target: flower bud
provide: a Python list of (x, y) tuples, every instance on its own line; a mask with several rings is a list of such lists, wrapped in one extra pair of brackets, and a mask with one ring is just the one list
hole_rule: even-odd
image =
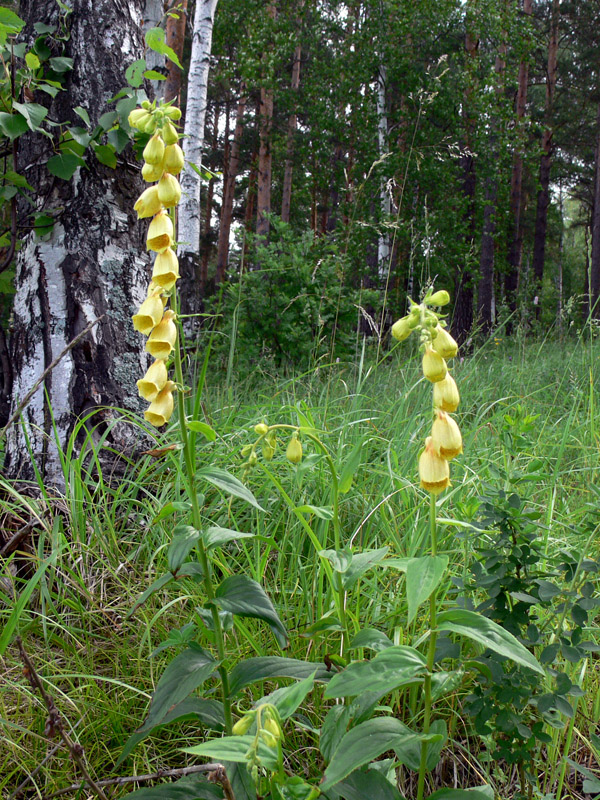
[(173, 391), (176, 384), (172, 381), (167, 381), (167, 383), (154, 400), (144, 414), (145, 420), (157, 428), (167, 423), (173, 413), (174, 405)]
[(182, 113), (179, 107), (173, 106), (164, 107), (164, 111), (167, 117), (176, 122), (182, 117)]
[(137, 381), (139, 395), (149, 402), (153, 402), (159, 393), (166, 385), (168, 377), (165, 361), (160, 359), (154, 361), (147, 371), (143, 378)]
[(168, 172), (165, 172), (159, 181), (157, 191), (160, 202), (167, 208), (173, 207), (178, 204), (181, 198), (181, 187), (176, 177)]
[(152, 280), (165, 291), (170, 291), (173, 287), (179, 277), (179, 264), (175, 252), (172, 248), (169, 248), (157, 254), (154, 264), (152, 276)]
[(450, 298), (449, 293), (445, 290), (439, 290), (431, 295), (425, 302), (429, 305), (434, 306), (445, 306), (450, 302)]
[(173, 224), (168, 214), (163, 209), (154, 216), (148, 230), (146, 243), (147, 249), (161, 253), (171, 247), (173, 240), (172, 238), (174, 233)]
[(177, 340), (177, 329), (174, 321), (175, 317), (175, 312), (168, 310), (164, 312), (162, 319), (149, 336), (145, 349), (156, 359), (166, 359), (169, 355), (174, 347)]
[(134, 329), (145, 335), (149, 335), (154, 328), (158, 325), (163, 317), (163, 301), (161, 295), (156, 293), (148, 296), (146, 300), (141, 305), (137, 313), (132, 318)]
[(142, 108), (146, 110), (150, 110), (152, 109), (152, 105), (150, 101), (148, 100), (144, 100), (141, 104)]
[(278, 741), (276, 737), (269, 731), (264, 728), (260, 732), (260, 737), (264, 744), (271, 749), (276, 749), (278, 745)]
[(184, 165), (184, 155), (181, 147), (177, 144), (173, 144), (166, 147), (163, 164), (165, 170), (171, 174), (176, 175), (180, 173)]
[(246, 734), (251, 727), (254, 720), (253, 716), (249, 715), (245, 715), (237, 721), (234, 725), (232, 729), (232, 735), (242, 735)]
[(268, 718), (264, 723), (264, 729), (273, 735), (277, 739), (281, 738), (282, 733), (281, 728), (278, 722), (273, 718)]
[(165, 145), (161, 136), (157, 133), (155, 133), (148, 142), (143, 152), (143, 157), (146, 163), (154, 165), (160, 165), (165, 155)]
[(451, 460), (463, 452), (462, 437), (458, 426), (454, 419), (446, 413), (438, 410), (437, 415), (432, 427), (431, 436), (431, 445), (441, 458)]
[(448, 461), (440, 456), (435, 450), (432, 444), (432, 437), (427, 437), (425, 444), (425, 448), (419, 458), (419, 469), (420, 483), (421, 487), (432, 494), (437, 495), (450, 485), (449, 470)]
[(266, 438), (262, 440), (261, 449), (263, 457), (266, 461), (270, 461), (273, 459), (275, 452), (275, 446)]
[(137, 213), (139, 219), (151, 217), (157, 214), (162, 209), (162, 204), (159, 198), (158, 190), (158, 186), (154, 185), (145, 190), (140, 196), (134, 205), (134, 209)]
[(142, 168), (142, 176), (145, 181), (151, 183), (160, 179), (164, 171), (162, 163), (157, 165), (151, 164), (144, 164)]
[(399, 341), (403, 341), (411, 334), (412, 330), (411, 325), (410, 327), (409, 317), (405, 316), (394, 323), (391, 329), (391, 333), (394, 338)]
[(261, 422), (254, 427), (254, 430), (256, 434), (262, 436), (266, 435), (269, 431), (269, 428), (267, 424), (263, 422)]
[(289, 462), (293, 464), (297, 464), (301, 462), (302, 458), (302, 444), (298, 438), (298, 434), (295, 431), (288, 444), (286, 451), (286, 457)]
[(458, 407), (460, 400), (460, 395), (456, 383), (450, 374), (449, 371), (444, 379), (435, 383), (433, 387), (433, 402), (435, 407), (446, 412), (454, 412)]
[(444, 379), (447, 373), (447, 364), (439, 353), (429, 347), (427, 347), (424, 354), (422, 364), (423, 373), (426, 379), (434, 383)]
[(162, 129), (162, 136), (163, 140), (167, 146), (172, 145), (177, 143), (179, 139), (179, 135), (175, 127), (168, 120), (164, 122)]
[(131, 127), (139, 130), (143, 130), (144, 126), (151, 118), (151, 114), (146, 110), (142, 108), (136, 108), (131, 111), (128, 117), (128, 122)]
[(433, 332), (433, 348), (445, 359), (456, 357), (458, 351), (458, 347), (457, 343), (454, 339), (445, 329), (438, 325)]

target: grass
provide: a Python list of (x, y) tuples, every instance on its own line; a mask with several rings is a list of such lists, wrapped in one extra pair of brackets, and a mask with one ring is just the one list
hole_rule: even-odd
[[(152, 691), (174, 651), (154, 649), (192, 618), (199, 590), (192, 581), (177, 581), (156, 592), (141, 608), (128, 615), (143, 589), (166, 570), (166, 553), (175, 517), (155, 521), (168, 502), (181, 499), (182, 488), (176, 464), (177, 450), (158, 457), (144, 456), (115, 481), (89, 456), (68, 455), (66, 496), (33, 498), (4, 485), (0, 510), (6, 527), (34, 521), (33, 548), (5, 565), (0, 592), (0, 632), (12, 618), (15, 596), (23, 596), (42, 562), (44, 567), (15, 625), (96, 779), (149, 772), (196, 762), (179, 748), (201, 741), (201, 728), (188, 722), (166, 728), (145, 739), (116, 771), (114, 765), (127, 739), (144, 718)], [(541, 465), (527, 489), (529, 506), (541, 510), (547, 556), (562, 548), (578, 549), (587, 543), (591, 558), (597, 553), (598, 404), (600, 374), (596, 367), (600, 344), (579, 341), (544, 342), (521, 344), (490, 342), (456, 364), (453, 372), (463, 399), (457, 416), (464, 438), (464, 455), (451, 464), (453, 487), (439, 498), (440, 546), (451, 555), (451, 574), (464, 575), (469, 540), (457, 536), (476, 511), (476, 500), (486, 483), (497, 484), (506, 468), (525, 470), (538, 459)], [(416, 459), (429, 425), (430, 386), (425, 385), (409, 347), (402, 345), (380, 363), (336, 364), (298, 376), (277, 377), (259, 365), (250, 377), (235, 384), (208, 372), (202, 395), (203, 419), (217, 431), (216, 442), (197, 441), (198, 465), (214, 464), (242, 476), (240, 449), (254, 439), (253, 426), (260, 422), (308, 425), (318, 431), (348, 485), (339, 502), (342, 540), (359, 548), (389, 547), (394, 558), (422, 555), (428, 531), (427, 506), (417, 485)], [(260, 462), (244, 480), (266, 511), (262, 513), (206, 485), (203, 512), (207, 523), (257, 534), (217, 552), (217, 565), (224, 576), (238, 569), (264, 584), (292, 636), (286, 656), (318, 661), (336, 648), (340, 635), (334, 631), (311, 636), (310, 629), (333, 608), (322, 564), (306, 532), (307, 523), (322, 548), (333, 548), (332, 527), (325, 511), (334, 501), (326, 462), (304, 436), (304, 459), (297, 469), (286, 463), (283, 436), (273, 462)], [(14, 646), (8, 646), (1, 660), (0, 691), (0, 795), (8, 797), (26, 776), (38, 770), (27, 788), (30, 797), (53, 793), (79, 778), (63, 747), (47, 758), (59, 740), (50, 740), (44, 730), (46, 712), (23, 675)], [(425, 613), (407, 628), (403, 577), (398, 572), (376, 568), (365, 574), (346, 600), (350, 629), (377, 627), (398, 643), (416, 641)], [(299, 721), (286, 729), (298, 774), (318, 775), (322, 767), (314, 749), (325, 706), (315, 690)], [(471, 775), (492, 770), (478, 760), (484, 749), (462, 718), (459, 692), (438, 704), (451, 723), (454, 739), (445, 756)], [(571, 738), (571, 753), (594, 754), (593, 736), (600, 703), (598, 660), (590, 660)], [(244, 656), (280, 653), (279, 647), (264, 627), (246, 619), (229, 634), (229, 652)], [(511, 796), (511, 771), (491, 775), (503, 797)], [(159, 439), (162, 446), (177, 440), (174, 427)], [(555, 752), (559, 758), (563, 733), (558, 732)], [(506, 414), (520, 422), (507, 429)], [(312, 506), (316, 511), (297, 512), (300, 506)]]

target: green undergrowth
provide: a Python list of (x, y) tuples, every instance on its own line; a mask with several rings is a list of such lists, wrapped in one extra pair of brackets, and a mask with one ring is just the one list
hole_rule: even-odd
[[(66, 463), (67, 485), (64, 495), (27, 493), (3, 484), (0, 511), (7, 532), (33, 522), (31, 544), (4, 563), (0, 588), (0, 645), (6, 645), (0, 664), (0, 794), (6, 798), (34, 770), (25, 792), (28, 797), (48, 795), (79, 779), (64, 748), (45, 733), (46, 711), (25, 678), (11, 635), (18, 632), (96, 779), (153, 772), (199, 762), (180, 749), (202, 741), (202, 727), (185, 720), (145, 738), (118, 767), (114, 766), (127, 740), (144, 719), (154, 687), (173, 653), (164, 643), (185, 642), (197, 587), (184, 577), (158, 590), (136, 609), (136, 603), (147, 586), (167, 569), (167, 553), (183, 492), (173, 450), (159, 451), (177, 441), (173, 427), (156, 436), (155, 451), (128, 465), (124, 475), (114, 482), (89, 453)], [(295, 468), (285, 460), (286, 438), (281, 434), (274, 458), (245, 469), (240, 451), (256, 438), (252, 428), (258, 423), (298, 425), (315, 430), (328, 448), (343, 484), (340, 502), (342, 541), (360, 550), (388, 547), (388, 556), (402, 558), (422, 556), (428, 532), (427, 508), (417, 481), (416, 461), (430, 421), (424, 413), (429, 391), (408, 348), (397, 348), (376, 363), (374, 353), (363, 353), (355, 363), (326, 364), (301, 375), (279, 377), (258, 362), (242, 384), (208, 372), (202, 393), (200, 418), (216, 432), (216, 438), (197, 436), (198, 462), (227, 469), (245, 482), (264, 512), (209, 485), (202, 499), (202, 516), (213, 525), (255, 534), (216, 551), (215, 566), (223, 578), (239, 569), (264, 585), (291, 637), (285, 653), (264, 626), (245, 618), (228, 633), (228, 652), (246, 657), (278, 654), (322, 663), (335, 653), (340, 634), (326, 623), (332, 608), (322, 564), (296, 510), (301, 507), (323, 549), (332, 547), (329, 513), (333, 497), (326, 460), (305, 436), (303, 461)], [(560, 344), (548, 340), (521, 346), (495, 339), (460, 360), (452, 370), (461, 391), (460, 421), (465, 453), (452, 464), (452, 487), (437, 499), (440, 548), (450, 556), (450, 575), (437, 592), (440, 605), (457, 596), (457, 583), (466, 580), (479, 534), (475, 530), (481, 495), (517, 484), (528, 509), (539, 514), (537, 540), (548, 563), (564, 550), (595, 558), (598, 550), (599, 345), (579, 341)], [(404, 576), (396, 570), (375, 568), (364, 574), (345, 599), (350, 629), (377, 628), (399, 644), (418, 641), (421, 616), (408, 625)], [(519, 796), (514, 772), (489, 763), (485, 739), (475, 734), (463, 706), (470, 687), (463, 685), (439, 701), (436, 708), (448, 724), (449, 739), (436, 780), (457, 770), (475, 785), (486, 779), (503, 798)], [(286, 731), (286, 750), (292, 753), (291, 771), (314, 780), (324, 769), (315, 746), (326, 709), (331, 705), (316, 688)], [(574, 760), (594, 765), (600, 704), (598, 658), (592, 658), (584, 675), (568, 752)], [(397, 696), (386, 700), (401, 720), (404, 712)], [(410, 775), (400, 774), (407, 797), (411, 797)], [(569, 768), (564, 791), (569, 798), (568, 780), (581, 781)], [(594, 611), (586, 624), (595, 637)], [(563, 758), (558, 733), (553, 752)], [(548, 764), (537, 764), (542, 777)]]

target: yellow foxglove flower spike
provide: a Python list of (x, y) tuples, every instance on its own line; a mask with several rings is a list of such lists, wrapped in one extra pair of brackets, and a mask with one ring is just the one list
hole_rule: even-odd
[(454, 412), (458, 407), (460, 400), (460, 395), (456, 383), (448, 371), (445, 378), (441, 381), (434, 383), (433, 390), (433, 403), (435, 407), (446, 412)]
[(165, 172), (158, 183), (157, 190), (157, 195), (160, 202), (167, 208), (173, 207), (179, 203), (181, 198), (181, 187), (176, 177), (168, 172)]
[(453, 459), (463, 451), (462, 437), (458, 426), (454, 419), (446, 413), (442, 411), (438, 411), (432, 427), (431, 438), (431, 445), (441, 458), (448, 460)]
[(454, 339), (445, 329), (438, 325), (433, 333), (433, 349), (437, 352), (445, 359), (453, 358), (457, 355), (458, 349), (458, 344)]
[(162, 163), (157, 165), (151, 164), (144, 164), (142, 168), (142, 176), (145, 181), (151, 183), (159, 180), (164, 172), (164, 168)]
[(166, 310), (159, 324), (154, 329), (150, 335), (145, 349), (156, 359), (164, 359), (168, 357), (173, 349), (177, 340), (177, 329), (174, 320), (176, 315), (172, 310)]
[(447, 374), (447, 366), (443, 357), (436, 351), (427, 346), (423, 357), (422, 366), (424, 377), (431, 382), (435, 383), (444, 379)]
[(152, 280), (165, 291), (170, 291), (179, 277), (179, 264), (175, 252), (171, 247), (157, 254), (154, 264), (152, 276)]
[(156, 427), (160, 427), (168, 422), (174, 410), (174, 406), (173, 391), (176, 384), (172, 381), (167, 381), (166, 385), (159, 393), (144, 414), (146, 421)]
[(173, 242), (173, 237), (174, 231), (173, 224), (168, 214), (164, 210), (160, 210), (154, 217), (149, 226), (146, 245), (147, 249), (161, 253), (170, 248)]
[(153, 185), (145, 190), (140, 196), (134, 205), (134, 209), (137, 213), (139, 219), (155, 216), (161, 209), (164, 206), (159, 198), (158, 185)]
[(450, 485), (450, 478), (448, 461), (440, 456), (435, 450), (433, 446), (431, 437), (427, 437), (425, 444), (425, 448), (419, 458), (419, 466), (420, 486), (436, 496)]
[(165, 144), (160, 134), (155, 133), (148, 142), (145, 147), (143, 153), (143, 157), (146, 163), (154, 165), (158, 165), (161, 164), (165, 155)]
[(184, 163), (184, 155), (181, 147), (177, 144), (173, 144), (165, 147), (165, 154), (163, 164), (164, 170), (176, 176), (183, 169)]
[(137, 385), (140, 396), (149, 402), (153, 402), (159, 393), (166, 385), (168, 377), (165, 361), (160, 359), (154, 361), (147, 371), (143, 378), (137, 381)]
[(138, 311), (132, 318), (134, 329), (145, 335), (149, 335), (151, 332), (162, 320), (164, 307), (162, 298), (160, 294), (152, 294), (142, 303)]

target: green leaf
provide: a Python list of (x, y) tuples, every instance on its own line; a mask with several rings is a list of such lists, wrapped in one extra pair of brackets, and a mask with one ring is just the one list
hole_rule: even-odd
[(352, 562), (350, 566), (342, 578), (342, 583), (345, 589), (351, 588), (359, 579), (362, 575), (371, 569), (384, 559), (389, 549), (387, 546), (376, 550), (368, 550), (353, 555)]
[(428, 796), (427, 800), (494, 800), (495, 795), (491, 786), (486, 786), (469, 789), (456, 789), (444, 788), (439, 790)]
[(224, 580), (217, 589), (215, 595), (215, 602), (222, 609), (238, 616), (261, 619), (267, 623), (282, 647), (287, 645), (288, 639), (287, 632), (279, 618), (269, 598), (261, 586), (255, 581), (244, 575), (232, 575)]
[(29, 128), (34, 131), (39, 129), (41, 123), (48, 114), (48, 109), (41, 105), (36, 103), (19, 103), (13, 100), (13, 108), (22, 115), (25, 119)]
[(12, 141), (27, 131), (28, 127), (27, 120), (20, 114), (10, 114), (6, 112), (0, 112), (0, 129), (4, 135), (8, 137)]
[(91, 139), (91, 135), (88, 132), (86, 128), (77, 126), (66, 129), (71, 136), (76, 142), (84, 147), (84, 148), (88, 146)]
[(146, 63), (145, 59), (140, 59), (135, 61), (126, 68), (125, 76), (128, 84), (134, 88), (138, 88), (142, 85), (144, 78), (144, 72), (146, 69)]
[(98, 125), (105, 131), (109, 130), (118, 120), (118, 115), (116, 111), (105, 112), (105, 113), (101, 115), (98, 121)]
[(198, 470), (196, 474), (198, 478), (203, 478), (210, 483), (225, 492), (244, 500), (254, 507), (261, 511), (265, 511), (258, 503), (251, 492), (235, 477), (225, 470), (215, 467), (205, 467)]
[(27, 182), (26, 178), (13, 170), (7, 170), (3, 175), (5, 181), (14, 185), (21, 188), (26, 188), (31, 191), (35, 191), (33, 187)]
[(329, 698), (355, 696), (367, 691), (383, 695), (399, 687), (413, 682), (426, 671), (426, 660), (416, 649), (401, 645), (389, 647), (378, 654), (369, 661), (361, 661), (353, 662), (341, 672), (334, 675), (325, 690), (324, 698)]
[(126, 615), (126, 619), (129, 619), (138, 608), (155, 592), (162, 588), (171, 581), (174, 577), (171, 573), (167, 573), (156, 579), (140, 596), (134, 605)]
[(85, 163), (81, 157), (71, 152), (65, 152), (54, 156), (49, 159), (47, 163), (48, 170), (51, 174), (64, 180), (70, 180), (77, 169)]
[(183, 68), (174, 50), (165, 44), (165, 31), (161, 28), (156, 27), (148, 30), (145, 35), (146, 45), (156, 52), (166, 56), (181, 69)]
[(408, 625), (413, 621), (421, 604), (427, 600), (439, 584), (447, 568), (449, 559), (447, 555), (439, 556), (426, 556), (410, 559), (406, 569), (406, 587), (408, 606)]
[(169, 570), (174, 575), (179, 569), (200, 538), (200, 532), (188, 525), (179, 525), (175, 529), (173, 538), (169, 546), (167, 557)]
[(324, 773), (324, 779), (319, 788), (324, 792), (345, 778), (355, 770), (375, 759), (385, 752), (412, 741), (437, 740), (437, 736), (433, 737), (424, 737), (415, 733), (397, 719), (388, 717), (380, 717), (368, 720), (356, 726), (344, 735), (332, 757), (331, 762)]
[(15, 13), (9, 9), (4, 7), (0, 7), (0, 25), (8, 29), (10, 33), (21, 31), (25, 24), (25, 22)]
[(56, 26), (50, 25), (40, 22), (36, 22), (33, 26), (34, 30), (38, 35), (51, 34), (56, 30)]
[(186, 426), (190, 431), (201, 434), (210, 442), (214, 442), (216, 439), (216, 433), (212, 427), (205, 423), (197, 420), (190, 420), (186, 422)]
[[(443, 748), (447, 740), (447, 733), (446, 722), (440, 718), (432, 722), (429, 731), (430, 734), (439, 734), (440, 738), (437, 742), (430, 744), (428, 748), (427, 755), (426, 767), (428, 771), (432, 771), (438, 763)], [(420, 768), (421, 750), (421, 743), (417, 741), (412, 741), (402, 745), (396, 745), (394, 748), (399, 761), (413, 771), (418, 772)]]
[(327, 520), (333, 520), (333, 509), (329, 507), (320, 507), (309, 505), (302, 505), (293, 510), (297, 512), (313, 514), (313, 515), (320, 519)]
[(34, 53), (30, 51), (26, 54), (25, 59), (28, 68), (34, 71), (40, 67), (40, 60), (38, 56)]
[(339, 551), (331, 550), (323, 550), (319, 551), (319, 556), (328, 560), (335, 571), (342, 574), (348, 570), (352, 562), (353, 556), (352, 551), (348, 549), (344, 549)]
[(175, 501), (166, 503), (152, 522), (155, 523), (177, 512), (185, 512), (190, 511), (191, 505), (188, 501)]
[(80, 117), (89, 128), (91, 125), (89, 115), (86, 109), (80, 106), (78, 106), (73, 109)]
[(158, 683), (152, 699), (148, 715), (140, 730), (147, 730), (161, 723), (172, 708), (179, 703), (211, 676), (219, 664), (213, 657), (196, 643), (192, 643), (189, 647), (173, 659), (166, 668)]
[(129, 143), (130, 139), (126, 132), (121, 128), (116, 128), (108, 131), (107, 136), (109, 144), (113, 147), (117, 154), (121, 154)]
[(335, 791), (339, 793), (345, 800), (403, 800), (398, 791), (386, 778), (382, 773), (374, 769), (366, 771), (358, 770), (350, 774), (347, 778), (336, 785)]
[(249, 533), (244, 533), (234, 530), (215, 526), (211, 526), (201, 534), (202, 539), (207, 549), (211, 549), (215, 547), (222, 546), (230, 541), (246, 538), (253, 538), (255, 534)]
[(439, 630), (448, 631), (467, 637), (477, 642), (499, 654), (508, 658), (545, 676), (545, 673), (535, 657), (511, 634), (496, 623), (472, 611), (457, 608), (441, 613), (437, 618), (437, 625)]
[(100, 163), (113, 169), (117, 166), (117, 160), (114, 148), (110, 145), (95, 145), (94, 150), (96, 157)]
[(349, 649), (368, 648), (380, 652), (388, 648), (393, 646), (393, 643), (385, 633), (373, 628), (367, 628), (358, 632), (350, 644)]
[(316, 672), (314, 680), (323, 682), (329, 680), (330, 674), (324, 665), (295, 659), (275, 656), (250, 658), (240, 661), (230, 672), (230, 697), (234, 698), (244, 687), (265, 680), (271, 680), (277, 678), (289, 678), (297, 680), (304, 679)]
[(360, 440), (355, 446), (343, 468), (339, 480), (339, 492), (343, 494), (347, 493), (351, 489), (354, 474), (360, 465), (363, 445), (363, 440)]
[(222, 789), (214, 783), (209, 783), (205, 775), (188, 775), (175, 782), (162, 784), (150, 787), (144, 787), (128, 794), (124, 795), (122, 800), (170, 800), (218, 800), (223, 797)]
[(38, 237), (44, 236), (51, 232), (55, 223), (54, 217), (41, 213), (36, 213), (32, 216), (34, 217), (33, 226)]
[(147, 70), (143, 73), (143, 77), (147, 79), (152, 80), (164, 81), (167, 79), (165, 75), (154, 70)]
[[(240, 763), (247, 763), (247, 751), (254, 745), (255, 737), (251, 735), (230, 736), (212, 740), (189, 748), (184, 748), (183, 752), (206, 757), (219, 761), (224, 760)], [(277, 771), (277, 751), (270, 748), (259, 739), (258, 748), (258, 753), (261, 763), (268, 770)]]
[(276, 706), (282, 720), (284, 720), (292, 716), (313, 688), (317, 671), (316, 668), (312, 674), (303, 680), (289, 686), (280, 688), (255, 703), (254, 708), (265, 703), (270, 703)]
[(64, 73), (72, 70), (73, 66), (73, 59), (68, 57), (54, 57), (49, 59), (49, 63), (52, 70), (57, 73)]

